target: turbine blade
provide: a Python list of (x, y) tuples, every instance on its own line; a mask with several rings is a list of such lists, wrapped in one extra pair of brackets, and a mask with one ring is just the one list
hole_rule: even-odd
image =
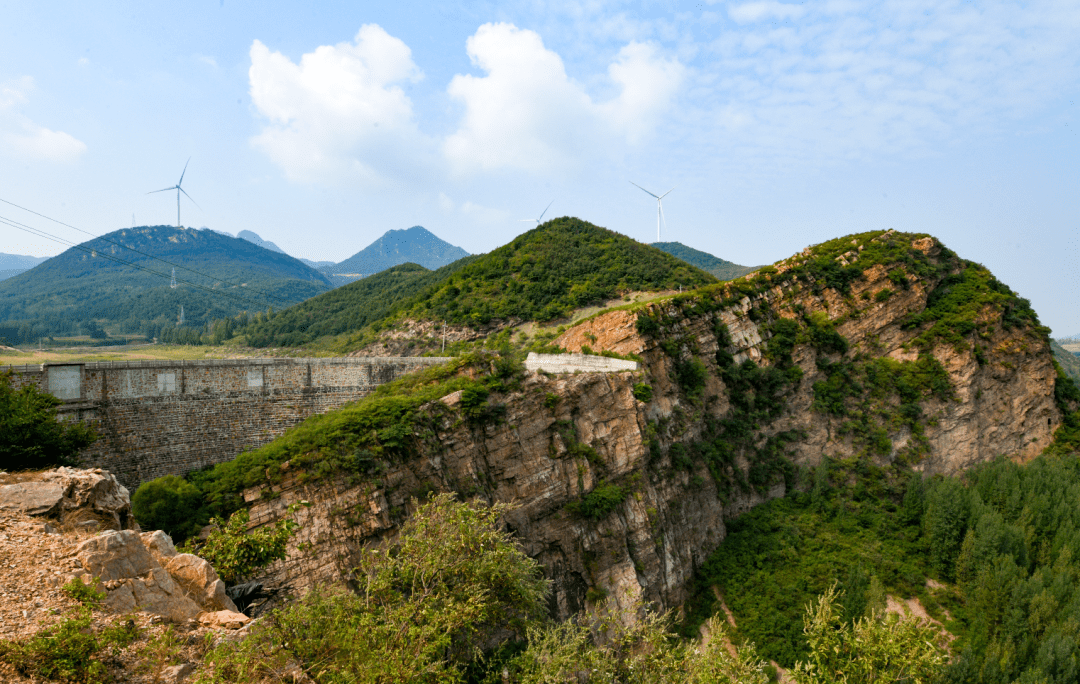
[(177, 189), (177, 186), (174, 186), (170, 187), (155, 191), (151, 191), (145, 194), (152, 194), (160, 192), (169, 191), (176, 189)]
[(182, 183), (183, 178), (186, 173), (186, 169), (190, 161), (190, 157), (189, 157), (182, 172), (182, 174), (179, 181), (178, 182), (177, 187), (179, 187)]
[(189, 194), (181, 188), (182, 187), (177, 186), (177, 190), (182, 193), (191, 201), (201, 210), (201, 206), (197, 204)]
[(546, 213), (547, 211), (553, 203), (554, 200), (552, 200), (542, 213), (537, 221), (538, 225)]
[(667, 196), (667, 194), (669, 194), (678, 186), (674, 186), (666, 192), (657, 199), (662, 199), (662, 198)]
[(637, 187), (655, 198), (659, 198), (658, 196), (637, 184), (632, 182), (633, 181), (627, 181), (629, 182), (636, 187)]

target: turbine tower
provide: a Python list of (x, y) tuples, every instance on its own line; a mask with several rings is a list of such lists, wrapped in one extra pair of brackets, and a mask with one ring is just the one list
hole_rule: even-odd
[(657, 218), (657, 242), (661, 242), (661, 230), (662, 208), (662, 198), (666, 196), (675, 188), (673, 187), (662, 195), (657, 195), (636, 184), (629, 180), (633, 186), (637, 187), (651, 196), (656, 198), (658, 211)]
[(537, 219), (523, 219), (519, 222), (535, 222), (539, 226), (543, 217), (552, 204), (553, 204), (553, 199)]
[(180, 193), (182, 193), (198, 207), (201, 208), (181, 186), (183, 178), (186, 173), (187, 166), (190, 161), (190, 156), (182, 172), (180, 179), (176, 185), (156, 191), (149, 192), (146, 194), (151, 194), (168, 191), (175, 190), (177, 191), (177, 228), (181, 228), (180, 221)]

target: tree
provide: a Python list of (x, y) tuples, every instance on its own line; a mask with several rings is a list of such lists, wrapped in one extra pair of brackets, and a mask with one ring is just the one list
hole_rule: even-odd
[(73, 464), (78, 452), (93, 443), (97, 437), (92, 429), (79, 422), (66, 424), (58, 420), (56, 409), (60, 400), (30, 384), (17, 389), (13, 385), (13, 372), (0, 373), (0, 470), (21, 470)]
[(890, 683), (925, 684), (934, 680), (941, 673), (946, 661), (944, 649), (937, 643), (942, 636), (931, 627), (914, 620), (902, 620), (897, 616), (878, 612), (869, 617), (857, 619), (851, 624), (844, 623), (840, 601), (841, 595), (834, 584), (814, 605), (808, 606), (804, 622), (804, 630), (810, 649), (809, 661), (798, 663), (792, 674), (797, 684), (886, 684)]
[(159, 529), (165, 531), (178, 544), (197, 532), (210, 518), (205, 506), (202, 492), (194, 485), (182, 478), (175, 475), (167, 475), (141, 484), (132, 497), (132, 512), (142, 528), (149, 530)]

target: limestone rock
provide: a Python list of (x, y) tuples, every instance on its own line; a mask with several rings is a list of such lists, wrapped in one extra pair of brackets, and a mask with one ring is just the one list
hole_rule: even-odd
[(178, 665), (170, 666), (163, 669), (157, 681), (163, 684), (179, 684), (187, 679), (188, 676), (196, 670), (196, 665), (193, 663), (185, 663)]
[(172, 555), (164, 566), (172, 578), (206, 611), (228, 611), (237, 612), (236, 604), (226, 595), (226, 586), (208, 561), (196, 555), (184, 553)]
[(25, 482), (0, 486), (0, 510), (23, 513), (34, 516), (53, 515), (59, 513), (64, 495), (64, 488), (59, 484), (52, 482), (39, 482)]
[(113, 473), (100, 469), (81, 469), (62, 467), (46, 473), (43, 477), (43, 481), (58, 485), (63, 489), (62, 509), (65, 520), (78, 512), (89, 513), (106, 523), (113, 529), (126, 529), (130, 527), (131, 505), (129, 491), (117, 481)]
[(240, 629), (246, 626), (252, 619), (245, 615), (234, 611), (226, 610), (210, 612), (204, 613), (198, 616), (199, 623), (205, 626), (216, 628), (221, 628), (233, 630)]
[(184, 622), (194, 618), (203, 610), (153, 557), (136, 531), (119, 531), (110, 531), (87, 540), (76, 548), (76, 557), (88, 574), (116, 587), (107, 594), (104, 604), (116, 612), (145, 611), (164, 616), (175, 622)]
[(142, 542), (138, 534), (133, 531), (127, 530), (118, 532), (110, 531), (91, 538), (79, 545), (76, 550), (77, 558), (87, 572), (103, 581), (131, 578), (144, 575), (160, 565), (156, 563)]

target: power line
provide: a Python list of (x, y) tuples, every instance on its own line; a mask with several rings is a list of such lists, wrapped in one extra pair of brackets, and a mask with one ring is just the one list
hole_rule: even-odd
[[(144, 256), (213, 280), (219, 280), (225, 283), (236, 285), (238, 284), (200, 272), (185, 266), (177, 264), (101, 236), (97, 236), (90, 232), (66, 223), (0, 198), (1, 202), (46, 219), (50, 221), (91, 236), (95, 239), (103, 241), (137, 253)], [(289, 305), (288, 300), (255, 288), (249, 289)]]
[[(5, 224), (31, 234), (65, 244), (89, 254), (93, 257), (99, 257), (144, 271), (163, 278), (171, 279), (170, 275), (133, 263), (105, 253), (97, 251), (55, 236), (40, 230), (12, 220), (0, 215), (0, 223)], [(177, 279), (177, 283), (183, 283), (212, 294), (228, 297), (244, 303), (253, 304), (261, 308), (262, 304), (245, 296), (211, 288), (183, 279)]]

